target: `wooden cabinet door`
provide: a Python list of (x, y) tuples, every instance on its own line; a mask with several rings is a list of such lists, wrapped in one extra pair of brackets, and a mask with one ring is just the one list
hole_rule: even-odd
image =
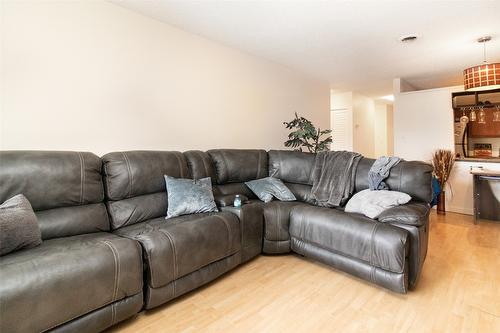
[[(486, 115), (485, 120), (486, 118), (486, 124), (481, 124), (477, 121), (468, 123), (469, 127), (469, 137), (500, 137), (500, 122), (493, 122), (493, 113), (494, 109), (485, 109)], [(475, 112), (478, 114), (478, 111)]]

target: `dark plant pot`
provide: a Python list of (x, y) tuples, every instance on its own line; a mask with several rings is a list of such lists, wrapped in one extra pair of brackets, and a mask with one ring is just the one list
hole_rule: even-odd
[(445, 191), (442, 191), (439, 195), (437, 206), (437, 213), (441, 215), (445, 215), (446, 214), (445, 201), (446, 196), (445, 195)]

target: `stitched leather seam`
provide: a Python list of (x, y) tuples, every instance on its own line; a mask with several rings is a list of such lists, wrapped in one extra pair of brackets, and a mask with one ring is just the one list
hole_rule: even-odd
[(269, 230), (267, 220), (268, 222), (266, 211), (264, 208), (262, 212), (263, 218), (263, 239), (265, 239), (267, 240), (269, 236)]
[[(178, 273), (176, 249), (173, 239), (171, 235), (168, 231), (164, 230), (158, 230), (159, 232), (163, 234), (168, 238), (170, 242), (172, 247), (173, 271), (173, 280), (171, 281), (175, 281), (178, 277)], [(175, 297), (176, 291), (176, 289), (174, 284), (173, 293)]]
[(261, 172), (260, 168), (261, 158), (261, 151), (258, 151), (258, 157), (257, 168), (257, 172), (256, 179), (260, 179), (259, 178)]
[[(154, 268), (153, 270), (154, 265), (151, 264), (151, 256), (149, 252), (148, 252), (146, 248), (143, 244), (141, 240), (140, 235), (136, 235), (138, 236), (132, 236), (131, 238), (135, 240), (139, 243), (140, 248), (140, 252), (144, 253), (148, 258), (149, 259), (147, 259), (149, 263), (148, 266), (151, 274), (150, 275), (151, 284), (155, 285), (154, 280)], [(150, 226), (146, 223), (145, 224), (146, 226)], [(147, 231), (150, 232), (150, 230)]]
[(123, 224), (117, 225), (116, 226), (117, 222), (115, 219), (115, 209), (112, 205), (112, 202), (110, 201), (109, 200), (106, 204), (107, 207), (111, 213), (112, 214), (108, 214), (111, 215), (111, 230), (117, 229), (123, 226), (125, 225)]
[(85, 176), (84, 161), (83, 157), (81, 154), (81, 152), (77, 152), (80, 162), (81, 181), (80, 201), (80, 205), (82, 205), (84, 200), (84, 188)]
[(240, 234), (242, 247), (243, 247), (244, 239), (244, 235), (246, 234), (245, 223), (242, 221), (245, 221), (245, 214), (243, 209), (241, 207), (240, 210), (240, 217), (237, 219), (239, 219), (241, 232)]
[(177, 288), (176, 287), (177, 280), (178, 279), (172, 281), (172, 297), (175, 298), (176, 296), (176, 292)]
[(229, 223), (227, 221), (223, 216), (217, 215), (215, 215), (213, 216), (221, 220), (222, 220), (226, 228), (228, 235), (228, 248), (226, 251), (227, 254), (231, 253), (231, 251), (233, 247), (233, 243), (232, 234), (230, 231)]
[(198, 151), (197, 152), (201, 159), (206, 175), (207, 176), (211, 176), (209, 175), (208, 166), (207, 168), (206, 163), (203, 157), (203, 156), (202, 152)]
[(120, 272), (120, 265), (119, 254), (115, 247), (111, 242), (107, 241), (103, 241), (103, 243), (107, 245), (110, 249), (112, 252), (114, 258), (115, 266), (114, 286), (113, 291), (112, 301), (116, 301), (118, 292), (119, 285), (118, 287), (119, 282)]
[(178, 152), (174, 152), (174, 156), (175, 156), (178, 162), (179, 166), (180, 170), (179, 168), (180, 174), (180, 178), (184, 178), (185, 176), (184, 177), (184, 172), (183, 165), (181, 159), (178, 154), (182, 154)]
[(104, 172), (105, 178), (104, 176), (105, 180), (108, 193), (109, 192), (111, 191), (109, 184), (109, 179), (108, 166), (107, 168), (108, 163), (104, 163)]
[[(276, 206), (276, 211), (277, 221), (278, 223), (276, 224), (277, 230), (277, 237), (279, 241), (280, 239), (280, 223), (281, 217), (280, 210), (278, 206)], [(276, 243), (276, 251), (279, 251), (279, 245), (280, 244)]]
[(82, 156), (82, 175), (83, 177), (82, 182), (82, 198), (81, 203), (84, 204), (85, 202), (85, 195), (86, 189), (85, 185), (86, 181), (85, 164), (85, 159), (83, 155)]
[[(314, 156), (314, 159), (313, 166), (310, 170), (308, 180), (308, 184), (306, 185), (310, 185), (313, 184), (313, 178), (314, 170), (315, 172), (314, 166), (316, 162), (316, 156)], [(356, 167), (356, 173), (358, 169)]]
[(229, 169), (227, 163), (226, 158), (223, 151), (220, 151), (221, 159), (223, 166), (224, 164), (224, 169), (222, 169), (226, 171), (226, 177), (222, 177), (225, 175), (221, 175), (221, 178), (220, 183), (222, 183), (222, 179), (227, 178), (226, 181), (231, 181), (229, 180), (228, 171)]
[(129, 181), (128, 188), (128, 193), (126, 197), (129, 198), (131, 197), (132, 189), (133, 178), (129, 161), (128, 157), (127, 157), (125, 152), (122, 152), (122, 154), (125, 160), (127, 168)]
[(281, 152), (278, 151), (278, 157), (279, 165), (279, 169), (277, 173), (277, 175), (278, 175), (280, 176), (276, 178), (281, 178), (282, 168), (282, 161)]
[(116, 318), (116, 309), (115, 307), (116, 303), (112, 303), (114, 304), (111, 304), (111, 309), (112, 313), (111, 320), (111, 325), (114, 325)]
[(403, 163), (401, 166), (399, 178), (399, 186), (398, 191), (401, 191), (402, 179), (403, 172), (404, 166), (404, 165)]
[(374, 258), (375, 246), (374, 237), (378, 228), (379, 224), (375, 223), (373, 229), (371, 233), (370, 240), (370, 262), (369, 260), (370, 265), (374, 266), (375, 261)]
[(375, 280), (376, 267), (372, 266), (370, 270), (370, 273), (369, 278), (372, 283), (376, 283)]
[(188, 171), (191, 171), (191, 174), (194, 175), (193, 169), (193, 165), (194, 165), (192, 161), (188, 158), (186, 158), (187, 161)]

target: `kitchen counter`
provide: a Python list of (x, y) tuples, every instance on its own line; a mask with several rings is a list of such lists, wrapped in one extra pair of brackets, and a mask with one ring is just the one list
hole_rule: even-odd
[(480, 168), (474, 168), (469, 172), (473, 175), (486, 176), (500, 177), (500, 170), (492, 170)]
[(473, 191), (474, 213), (474, 223), (477, 224), (480, 219), (485, 219), (497, 221), (500, 221), (500, 170), (492, 170), (481, 167), (471, 168), (470, 172), (473, 176)]
[(500, 163), (500, 159), (499, 157), (485, 158), (480, 158), (468, 157), (466, 158), (456, 158), (455, 161), (460, 162), (475, 162), (494, 163)]

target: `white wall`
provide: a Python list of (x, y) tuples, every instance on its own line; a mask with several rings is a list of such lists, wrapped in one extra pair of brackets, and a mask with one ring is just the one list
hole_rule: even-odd
[(322, 128), (329, 128), (329, 83), (306, 77), (287, 68), (202, 38), (104, 1), (24, 1), (20, 2), (1, 2), (1, 72), (0, 149), (31, 149), (86, 150), (101, 154), (116, 150), (145, 149), (180, 150), (224, 147), (253, 148), (282, 148), (288, 132), (284, 128), (282, 122), (292, 119), (294, 111), (308, 118)]
[[(392, 115), (392, 106), (381, 102), (375, 102), (375, 100), (357, 93), (349, 92), (338, 92), (332, 91), (331, 98), (331, 128), (334, 129), (333, 134), (334, 141), (332, 147), (333, 150), (343, 149), (356, 151), (367, 157), (374, 158), (385, 155), (392, 155), (393, 150)], [(346, 128), (341, 134), (348, 136), (348, 140), (343, 140), (350, 142), (349, 148), (339, 147), (337, 149), (335, 139), (337, 134), (335, 121), (335, 115), (344, 110), (351, 115), (346, 123)]]
[[(451, 96), (452, 92), (464, 90), (462, 86), (417, 91), (399, 92), (396, 79), (394, 93), (395, 98), (394, 105), (394, 151), (395, 155), (411, 160), (422, 160), (430, 163), (433, 151), (440, 149), (448, 149), (454, 151), (453, 112)], [(471, 166), (482, 166), (487, 169), (500, 170), (500, 163), (461, 162), (457, 161), (450, 177), (447, 193), (446, 208), (450, 211), (467, 214), (473, 214), (472, 177), (469, 172)]]
[(353, 122), (354, 126), (353, 139), (353, 147), (355, 151), (360, 153), (366, 157), (375, 158), (375, 143), (374, 145), (375, 137), (375, 105), (374, 100), (365, 96), (358, 94), (353, 94)]
[(433, 151), (438, 148), (454, 150), (453, 117), (453, 113), (451, 101), (451, 94), (456, 91), (460, 91), (460, 87), (449, 87), (445, 88), (399, 93), (395, 93), (394, 109), (394, 151), (395, 155), (405, 158), (410, 158), (420, 160), (430, 160)]
[(374, 157), (389, 156), (393, 155), (393, 120), (392, 116), (393, 110), (392, 105), (387, 104), (380, 102), (375, 102), (374, 121)]
[(394, 154), (394, 107), (391, 103), (391, 105), (387, 105), (387, 134), (386, 132), (387, 138), (387, 156), (393, 156)]

